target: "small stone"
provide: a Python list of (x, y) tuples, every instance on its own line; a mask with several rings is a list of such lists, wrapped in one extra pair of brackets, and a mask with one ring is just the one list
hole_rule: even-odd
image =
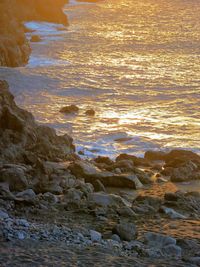
[(92, 242), (100, 242), (102, 238), (101, 232), (100, 234), (99, 232), (92, 230), (90, 230), (90, 237)]

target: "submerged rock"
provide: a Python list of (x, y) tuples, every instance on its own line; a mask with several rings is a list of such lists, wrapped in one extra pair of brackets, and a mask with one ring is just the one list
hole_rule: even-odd
[(72, 113), (76, 113), (80, 110), (79, 109), (76, 105), (69, 105), (71, 106), (66, 106), (60, 109), (60, 112), (63, 113), (68, 114)]

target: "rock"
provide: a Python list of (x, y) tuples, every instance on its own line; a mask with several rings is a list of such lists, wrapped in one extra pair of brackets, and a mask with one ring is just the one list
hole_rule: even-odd
[(155, 161), (161, 161), (165, 160), (166, 153), (161, 151), (146, 151), (144, 155), (144, 157), (146, 160)]
[(135, 217), (138, 215), (129, 207), (125, 206), (123, 207), (119, 207), (121, 208), (117, 209), (117, 213), (118, 212), (120, 216), (129, 217), (127, 218)]
[(35, 192), (31, 189), (27, 189), (27, 190), (17, 193), (16, 196), (17, 198), (21, 198), (25, 200), (30, 202), (34, 202), (34, 201), (36, 197), (36, 196)]
[(146, 244), (150, 247), (161, 248), (165, 247), (169, 245), (176, 245), (176, 239), (169, 236), (163, 235), (158, 233), (148, 232), (144, 234), (144, 239)]
[(102, 163), (108, 165), (112, 165), (115, 163), (108, 157), (99, 156), (93, 160), (97, 163)]
[(96, 192), (106, 192), (106, 190), (104, 186), (101, 181), (97, 179), (97, 181), (96, 179), (93, 183), (95, 193)]
[(115, 207), (126, 206), (128, 202), (124, 200), (124, 199), (119, 196), (112, 194), (108, 194), (101, 192), (97, 192), (99, 193), (92, 193), (88, 195), (88, 201), (96, 205), (103, 206)]
[(95, 116), (95, 111), (92, 109), (87, 110), (85, 113), (87, 116)]
[(200, 255), (199, 257), (197, 256), (196, 257), (192, 257), (189, 259), (190, 260), (188, 261), (196, 266), (200, 266)]
[(40, 194), (40, 198), (49, 204), (53, 205), (57, 203), (58, 201), (57, 195), (56, 197), (54, 194), (53, 194), (49, 192), (47, 192), (45, 193), (41, 195)]
[(16, 219), (16, 225), (26, 227), (28, 228), (30, 226), (29, 222), (25, 219)]
[(125, 222), (118, 224), (114, 227), (113, 232), (113, 233), (118, 235), (122, 240), (129, 241), (133, 240), (137, 238), (137, 231), (136, 226), (132, 223), (128, 223)]
[(28, 185), (28, 183), (24, 172), (23, 169), (18, 167), (19, 168), (15, 168), (3, 169), (1, 172), (0, 180), (3, 182), (8, 182), (10, 190), (13, 191), (21, 191), (26, 189)]
[[(198, 167), (191, 161), (188, 162), (180, 167), (176, 168), (172, 168), (170, 174), (171, 177), (170, 178), (172, 182), (181, 182), (188, 181), (194, 179), (194, 174), (193, 176), (194, 171), (196, 171)], [(198, 176), (197, 177), (198, 179)]]
[(186, 216), (183, 215), (177, 212), (171, 208), (166, 207), (162, 206), (160, 210), (162, 211), (172, 219), (186, 219)]
[(24, 232), (22, 231), (18, 231), (17, 234), (17, 238), (20, 240), (24, 240), (26, 237)]
[(10, 200), (14, 200), (15, 198), (15, 196), (11, 193), (9, 188), (9, 184), (5, 182), (1, 183), (0, 184), (0, 196), (4, 199)]
[(164, 196), (164, 199), (168, 201), (177, 201), (178, 199), (178, 195), (175, 193), (170, 192), (166, 192)]
[(121, 242), (121, 241), (120, 237), (116, 234), (113, 234), (111, 237), (112, 240), (119, 242)]
[(74, 175), (78, 178), (85, 178), (86, 182), (92, 183), (93, 184), (97, 179), (102, 182), (104, 186), (119, 187), (124, 187), (136, 189), (140, 188), (143, 186), (139, 180), (136, 175), (132, 174), (133, 175), (125, 174), (117, 174), (110, 172), (106, 171), (102, 171), (91, 163), (84, 161), (76, 161), (69, 166), (69, 168)]
[(129, 155), (124, 153), (125, 154), (121, 154), (116, 158), (116, 162), (123, 160), (128, 160), (132, 161), (135, 166), (150, 166), (150, 165), (149, 161), (143, 158), (139, 158), (133, 155)]
[(179, 149), (174, 150), (170, 151), (166, 156), (165, 154), (165, 159), (166, 163), (171, 162), (169, 161), (173, 161), (177, 159), (181, 159), (186, 162), (189, 161), (200, 162), (200, 156), (197, 154), (191, 151)]
[(32, 35), (30, 41), (33, 42), (40, 42), (41, 41), (41, 37), (38, 35)]
[(92, 230), (90, 230), (90, 237), (92, 242), (100, 242), (102, 238), (101, 232), (100, 234), (99, 232)]
[(1, 210), (0, 211), (0, 219), (3, 220), (9, 218), (9, 215), (5, 212)]
[(79, 201), (77, 202), (81, 201), (82, 195), (83, 197), (83, 192), (80, 191), (80, 190), (73, 188), (72, 188), (68, 190), (67, 191), (65, 195), (65, 199), (69, 200), (70, 201), (74, 201), (76, 202)]
[(76, 105), (69, 105), (71, 106), (66, 106), (60, 109), (60, 112), (63, 113), (68, 114), (72, 113), (76, 113), (80, 110), (79, 109)]
[(178, 246), (174, 244), (170, 244), (168, 245), (163, 247), (162, 250), (163, 254), (167, 256), (178, 258), (180, 258), (182, 254), (182, 249)]

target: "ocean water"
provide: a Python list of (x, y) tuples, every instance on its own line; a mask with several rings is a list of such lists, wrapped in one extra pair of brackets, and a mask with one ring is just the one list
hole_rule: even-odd
[[(48, 23), (28, 22), (27, 26), (35, 30), (42, 37), (42, 41), (38, 43), (32, 43), (32, 53), (28, 66), (13, 69), (7, 68), (0, 68), (0, 77), (8, 80), (18, 103), (33, 113), (40, 124), (46, 124), (56, 129), (59, 134), (68, 133), (73, 136), (78, 151), (83, 150), (86, 156), (106, 155), (114, 157), (120, 153), (129, 153), (139, 155), (150, 149), (161, 149), (181, 148), (190, 149), (200, 153), (200, 17), (200, 0), (106, 0), (95, 3), (79, 3), (72, 1), (65, 7), (65, 11), (68, 16), (70, 25), (66, 29), (59, 25)], [(72, 104), (79, 105), (80, 111), (77, 115), (68, 116), (58, 112), (60, 108)], [(96, 112), (95, 117), (87, 117), (84, 113), (88, 108), (93, 108)]]

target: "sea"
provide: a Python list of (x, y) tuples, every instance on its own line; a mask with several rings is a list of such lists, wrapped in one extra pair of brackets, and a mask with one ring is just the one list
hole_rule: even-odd
[[(95, 3), (77, 2), (73, 0), (65, 6), (64, 10), (69, 20), (69, 26), (65, 27), (57, 24), (33, 21), (25, 23), (28, 28), (33, 29), (33, 33), (26, 33), (29, 40), (34, 33), (41, 36), (41, 42), (31, 43), (32, 51), (29, 62), (26, 66), (15, 68), (0, 68), (0, 79), (6, 79), (9, 83), (12, 92), (15, 96), (17, 104), (33, 113), (38, 123), (54, 127), (59, 135), (67, 133), (73, 137), (77, 152), (81, 152), (84, 157), (92, 158), (99, 155), (114, 158), (121, 153), (127, 153), (142, 156), (146, 150), (169, 150), (175, 148), (189, 149), (200, 154), (200, 0), (103, 0)], [(60, 108), (73, 104), (80, 108), (77, 114), (67, 115), (59, 112)], [(95, 109), (95, 116), (88, 116), (84, 113), (89, 109)]]

